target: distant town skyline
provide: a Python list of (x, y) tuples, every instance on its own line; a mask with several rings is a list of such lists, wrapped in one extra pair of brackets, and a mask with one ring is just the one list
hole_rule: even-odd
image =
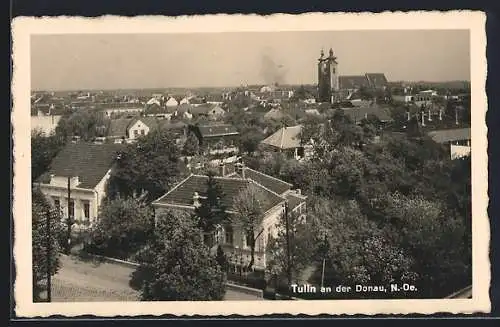
[(247, 84), (317, 84), (317, 60), (322, 49), (327, 53), (331, 47), (338, 59), (340, 75), (358, 75), (366, 73), (384, 73), (389, 81), (424, 81), (433, 82), (456, 81), (470, 81), (470, 42), (468, 30), (381, 30), (371, 31), (256, 32), (181, 34), (83, 34), (33, 35), (31, 41), (31, 89), (51, 91), (101, 89), (232, 87)]

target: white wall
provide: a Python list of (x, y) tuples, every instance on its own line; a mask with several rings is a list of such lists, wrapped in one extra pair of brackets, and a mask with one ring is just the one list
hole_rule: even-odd
[(456, 159), (469, 155), (471, 151), (471, 147), (469, 146), (455, 145), (451, 144), (450, 147), (451, 160)]
[[(129, 130), (129, 139), (135, 139), (143, 135), (142, 133), (141, 135), (141, 130), (144, 130), (144, 135), (147, 135), (149, 132), (150, 128), (141, 121), (139, 119), (138, 121), (133, 124), (133, 125), (129, 127), (128, 132)], [(134, 131), (137, 131), (137, 135), (135, 135), (136, 132)]]
[(41, 130), (46, 136), (50, 135), (50, 133), (54, 132), (60, 119), (61, 119), (61, 116), (58, 116), (54, 115), (52, 116), (31, 116), (31, 131), (37, 130)]
[[(93, 222), (97, 217), (98, 211), (96, 194), (92, 190), (84, 189), (71, 188), (70, 198), (74, 201), (75, 206), (74, 211), (74, 219), (82, 221), (86, 220), (84, 216), (84, 201), (88, 201), (90, 206), (90, 221)], [(41, 184), (40, 189), (52, 205), (55, 205), (55, 201), (57, 198), (60, 202), (60, 207), (62, 211), (63, 222), (67, 217), (68, 212), (67, 201), (67, 187), (59, 186), (54, 186), (46, 184)]]
[[(99, 208), (103, 199), (106, 195), (106, 184), (110, 177), (111, 169), (110, 169), (96, 186), (94, 189), (87, 189), (79, 188), (77, 184), (77, 178), (73, 177), (70, 183), (70, 195), (75, 204), (74, 213), (75, 211), (75, 219), (82, 221), (86, 220), (84, 213), (84, 202), (88, 200), (89, 204), (90, 222), (95, 222), (99, 214)], [(62, 218), (67, 219), (67, 177), (59, 176), (54, 176), (51, 180), (50, 184), (40, 184), (40, 188), (42, 192), (47, 198), (53, 206), (56, 198), (60, 200), (60, 207), (63, 213)]]

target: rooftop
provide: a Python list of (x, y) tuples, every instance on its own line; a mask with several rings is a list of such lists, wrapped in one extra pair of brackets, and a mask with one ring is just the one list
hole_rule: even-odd
[(435, 142), (440, 143), (444, 143), (456, 141), (469, 140), (471, 139), (471, 128), (461, 128), (459, 129), (436, 130), (428, 133), (428, 134)]
[[(193, 197), (196, 191), (199, 196), (206, 196), (208, 176), (202, 175), (190, 175), (165, 194), (154, 202), (154, 204), (180, 206), (190, 207), (194, 209)], [(264, 211), (268, 211), (280, 203), (285, 201), (285, 199), (268, 189), (257, 183), (256, 183), (249, 179), (236, 178), (232, 177), (214, 177), (217, 184), (221, 189), (223, 194), (221, 201), (227, 208), (232, 208), (233, 206), (234, 197), (251, 184), (256, 185), (261, 192), (263, 192), (267, 201)]]
[(297, 148), (301, 146), (300, 134), (302, 129), (302, 125), (295, 125), (297, 126), (284, 127), (279, 130), (262, 141), (260, 143), (283, 149), (290, 149)]
[(52, 161), (48, 171), (39, 178), (39, 182), (46, 183), (50, 182), (50, 175), (69, 177), (74, 177), (78, 176), (80, 183), (78, 187), (82, 188), (93, 189), (102, 179), (111, 167), (117, 155), (124, 147), (122, 144), (103, 144), (81, 143), (69, 143), (62, 149)]
[(197, 126), (198, 129), (200, 133), (203, 138), (210, 137), (220, 136), (231, 135), (238, 135), (239, 133), (236, 128), (232, 125), (228, 124), (216, 124), (212, 125), (201, 125)]

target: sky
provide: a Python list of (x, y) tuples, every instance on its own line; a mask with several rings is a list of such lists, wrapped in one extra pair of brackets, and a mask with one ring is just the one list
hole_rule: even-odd
[(437, 81), (470, 80), (470, 43), (468, 30), (392, 30), (388, 31), (351, 31), (263, 32), (170, 34), (86, 34), (34, 35), (31, 39), (31, 90), (129, 89), (138, 88), (198, 87), (227, 87), (245, 84), (317, 84), (317, 60), (322, 49), (327, 53), (332, 48), (339, 64), (338, 69), (340, 75), (358, 75), (366, 73), (384, 73), (389, 81)]

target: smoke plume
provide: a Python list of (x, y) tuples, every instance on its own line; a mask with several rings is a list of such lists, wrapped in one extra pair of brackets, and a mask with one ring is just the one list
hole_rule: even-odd
[(264, 81), (268, 85), (281, 84), (285, 84), (287, 71), (286, 67), (279, 63), (275, 62), (270, 54), (263, 54), (261, 61), (261, 75)]

